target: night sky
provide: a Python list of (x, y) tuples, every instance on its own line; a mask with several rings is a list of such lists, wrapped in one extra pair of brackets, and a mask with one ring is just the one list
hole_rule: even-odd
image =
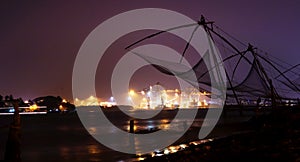
[[(67, 2), (57, 1), (27, 1), (14, 2), (8, 1), (0, 1), (0, 14), (1, 26), (0, 46), (1, 60), (0, 67), (1, 71), (0, 88), (0, 95), (11, 95), (25, 99), (32, 99), (39, 96), (50, 95), (59, 95), (72, 100), (72, 75), (73, 65), (78, 51), (83, 41), (93, 29), (105, 20), (115, 15), (129, 10), (141, 8), (163, 8), (173, 10), (184, 14), (195, 20), (199, 19), (200, 15), (203, 15), (209, 19), (215, 21), (218, 26), (245, 43), (249, 42), (272, 55), (293, 65), (299, 63), (299, 56), (298, 52), (300, 33), (300, 22), (299, 18), (300, 12), (300, 1), (281, 1), (269, 0), (243, 1), (239, 0), (217, 1), (203, 1), (199, 0), (195, 1), (183, 0), (164, 1), (158, 0), (145, 1), (141, 0), (126, 1), (122, 0), (80, 1), (71, 1)], [(101, 90), (96, 94), (101, 98), (106, 98), (110, 95)], [(101, 88), (102, 84), (96, 84), (97, 90)], [(106, 78), (96, 77), (98, 82)]]

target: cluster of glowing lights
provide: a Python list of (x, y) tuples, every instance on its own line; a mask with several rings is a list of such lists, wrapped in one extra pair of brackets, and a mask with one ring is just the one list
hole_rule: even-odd
[(151, 153), (152, 158), (153, 157), (158, 156), (168, 155), (172, 153), (175, 153), (179, 151), (184, 150), (189, 147), (187, 144), (179, 144), (181, 145), (174, 146), (170, 146), (162, 150), (157, 150)]
[(200, 92), (195, 89), (194, 89), (187, 91), (182, 92), (181, 90), (177, 89), (171, 89), (165, 90), (163, 87), (155, 85), (156, 86), (150, 86), (148, 91), (135, 91), (132, 89), (128, 91), (128, 95), (127, 97), (129, 102), (133, 104), (134, 108), (139, 109), (155, 109), (158, 107), (163, 107), (176, 108), (180, 107), (182, 108), (197, 107), (201, 107), (205, 108), (209, 106), (209, 102), (208, 101), (206, 101), (210, 99), (206, 96), (210, 94), (206, 92)]
[[(132, 89), (129, 90), (127, 96), (127, 102), (136, 109), (155, 109), (158, 107), (179, 108), (190, 108), (201, 107), (205, 108), (209, 106), (208, 97), (209, 93), (205, 92), (201, 92), (193, 90), (191, 91), (182, 91), (178, 89), (170, 89), (166, 90), (162, 87), (154, 86), (150, 86), (148, 91), (136, 91)], [(116, 103), (114, 97), (110, 97), (107, 101), (101, 101), (97, 97), (91, 96), (87, 98), (82, 100), (76, 98), (74, 102), (75, 106), (98, 106), (111, 107), (116, 105), (119, 103)], [(64, 98), (63, 103), (67, 102)]]
[[(176, 152), (185, 150), (189, 147), (193, 145), (195, 146), (203, 144), (210, 142), (211, 142), (215, 139), (204, 139), (202, 140), (190, 142), (189, 144), (182, 144), (174, 146), (170, 146), (165, 148), (161, 150), (155, 150), (154, 152), (150, 153), (151, 157), (157, 157), (171, 154), (176, 153)], [(143, 155), (141, 154), (137, 154), (138, 158), (138, 159), (145, 160), (147, 156), (146, 154), (143, 158)]]
[(75, 106), (95, 106), (112, 107), (117, 105), (117, 103), (115, 101), (114, 97), (110, 97), (108, 101), (99, 101), (101, 100), (96, 97), (92, 96), (89, 97), (85, 99), (81, 100), (77, 98), (76, 98), (74, 102)]
[(77, 98), (76, 98), (74, 102), (75, 106), (98, 106), (99, 104), (99, 99), (97, 97), (91, 96), (85, 99), (81, 100)]
[(109, 107), (107, 108), (111, 107), (116, 106), (116, 102), (110, 102), (104, 101), (106, 102), (100, 102), (99, 105), (103, 107)]
[(34, 105), (30, 105), (29, 109), (30, 111), (34, 111), (38, 109), (38, 107), (35, 103)]

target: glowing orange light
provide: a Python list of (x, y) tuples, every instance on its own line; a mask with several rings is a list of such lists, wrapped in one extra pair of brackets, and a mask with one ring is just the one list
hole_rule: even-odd
[(63, 106), (61, 104), (59, 107), (60, 110), (63, 110)]
[(135, 93), (135, 91), (134, 90), (130, 90), (129, 93), (129, 95), (133, 96)]
[(34, 105), (32, 105), (28, 108), (32, 111), (33, 111), (37, 109), (38, 107), (35, 103)]

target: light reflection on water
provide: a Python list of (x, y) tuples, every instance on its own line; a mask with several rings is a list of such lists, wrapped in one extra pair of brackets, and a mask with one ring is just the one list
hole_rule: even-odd
[(100, 159), (103, 148), (102, 148), (98, 145), (90, 144), (85, 146), (79, 147), (72, 147), (74, 148), (67, 146), (60, 146), (59, 149), (60, 157), (62, 157), (64, 161), (72, 161), (77, 158), (80, 159), (82, 159), (82, 155), (90, 155), (84, 158), (89, 161), (100, 161)]
[[(134, 131), (142, 131), (146, 130), (150, 131), (157, 130), (164, 130), (164, 131), (168, 130), (179, 131), (177, 132), (184, 130), (186, 127), (186, 125), (191, 125), (191, 123), (195, 122), (192, 120), (174, 120), (172, 125), (173, 127), (170, 126), (170, 124), (171, 120), (167, 119), (161, 119), (157, 120), (146, 120), (140, 121), (138, 120), (134, 122)], [(129, 131), (130, 128), (129, 123), (124, 123), (124, 125), (119, 127), (126, 131)], [(202, 119), (194, 123), (193, 126), (201, 126), (203, 121)]]
[[(129, 121), (116, 117), (116, 127), (111, 127), (98, 123), (86, 130), (82, 125), (76, 113), (63, 116), (56, 114), (50, 114), (46, 116), (30, 116), (22, 118), (22, 161), (54, 161), (58, 159), (61, 161), (116, 161), (132, 155), (125, 155), (110, 149), (100, 144), (87, 133), (87, 131), (97, 134), (110, 136), (112, 132), (115, 133), (117, 129), (122, 129), (127, 132), (129, 131)], [(142, 130), (155, 129), (165, 131), (170, 130), (174, 130), (169, 136), (176, 135), (176, 131), (183, 131), (185, 122), (189, 123), (195, 121), (190, 119), (178, 119), (172, 120), (172, 116), (165, 115), (161, 118), (146, 120), (136, 120), (135, 125), (135, 131)], [(147, 141), (139, 141), (135, 140), (134, 143), (137, 149), (141, 146), (142, 143), (154, 144), (157, 142), (154, 138)], [(198, 127), (202, 126), (203, 121), (203, 117), (198, 117), (193, 124), (193, 126)], [(2, 130), (2, 135), (0, 140), (5, 144), (5, 140), (7, 139), (7, 135), (3, 135), (9, 133)], [(130, 138), (124, 138), (124, 143), (130, 143)], [(0, 146), (0, 152), (4, 153), (4, 146)], [(9, 123), (11, 121), (9, 117), (6, 122), (2, 117), (3, 122)], [(100, 128), (105, 128), (106, 132), (99, 132)], [(174, 122), (175, 124), (170, 127), (170, 122)], [(0, 162), (3, 158), (3, 155), (0, 155)], [(174, 151), (174, 148), (170, 148), (170, 152)], [(91, 117), (95, 115), (90, 112)], [(233, 117), (232, 120), (236, 118), (237, 117)], [(114, 113), (113, 116), (117, 114)]]
[(101, 150), (98, 146), (94, 145), (89, 145), (87, 146), (89, 154), (97, 154), (101, 153)]
[(63, 146), (58, 149), (60, 149), (59, 153), (60, 151), (61, 157), (65, 157), (67, 161), (70, 156), (70, 148), (68, 147)]
[[(174, 137), (176, 140), (178, 136), (182, 131), (186, 130), (187, 125), (189, 125), (193, 122), (192, 120), (182, 119), (170, 120), (172, 119), (153, 119), (151, 120), (135, 120), (134, 125), (134, 132), (139, 134), (150, 133), (154, 131), (170, 131), (170, 135), (169, 133), (170, 138), (165, 140), (164, 142), (169, 143), (173, 143)], [(125, 121), (123, 122), (117, 122), (118, 125), (109, 126), (100, 124), (98, 125), (99, 126), (87, 128), (89, 129), (91, 134), (96, 135), (106, 136), (109, 138), (113, 133), (117, 133), (117, 131), (112, 131), (117, 129), (121, 129), (126, 132), (130, 132), (130, 128), (129, 121)], [(122, 137), (123, 144), (129, 147), (133, 144), (136, 151), (141, 150), (146, 145), (155, 145), (158, 139), (152, 138), (146, 138), (142, 140), (144, 141), (139, 141), (139, 138), (136, 138), (128, 136), (126, 137)], [(100, 132), (99, 130), (103, 129), (104, 126), (105, 128), (106, 132)], [(120, 145), (117, 143), (115, 143), (111, 145)], [(171, 123), (172, 122), (172, 129), (170, 123)]]
[[(162, 118), (157, 117), (149, 120), (145, 119), (141, 120), (138, 119), (134, 120), (134, 133), (141, 134), (146, 134), (151, 133), (155, 131), (168, 131), (165, 133), (169, 133), (169, 137), (166, 139), (164, 139), (164, 142), (172, 144), (171, 143), (175, 142), (174, 139), (178, 139), (179, 135), (184, 131), (187, 130), (187, 126), (192, 124), (194, 120), (184, 118), (174, 119), (172, 114), (168, 119), (168, 115), (164, 115)], [(93, 125), (94, 126), (86, 128), (90, 134), (97, 136), (101, 136), (104, 138), (109, 138), (115, 135), (112, 134), (119, 132), (116, 130), (120, 129), (126, 132), (130, 132), (130, 119), (119, 118), (115, 113), (112, 120), (113, 125), (106, 125), (101, 122)], [(130, 147), (133, 143), (134, 148), (136, 151), (141, 150), (146, 145), (151, 145), (155, 147), (158, 139), (147, 138), (142, 141), (138, 138), (132, 138), (132, 139), (128, 136), (123, 136), (121, 140), (123, 143), (122, 145)], [(118, 146), (121, 144), (116, 141), (116, 143), (110, 143), (114, 146)], [(92, 112), (90, 116), (93, 116)], [(200, 119), (199, 122), (203, 122)]]

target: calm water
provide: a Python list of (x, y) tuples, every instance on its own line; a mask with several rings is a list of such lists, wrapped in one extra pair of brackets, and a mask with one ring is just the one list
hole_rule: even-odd
[[(26, 162), (29, 161), (95, 161), (116, 161), (129, 159), (133, 157), (133, 155), (117, 152), (106, 147), (96, 141), (86, 130), (81, 123), (76, 113), (69, 114), (58, 114), (36, 115), (25, 115), (21, 116), (22, 128), (22, 143), (21, 147), (22, 153), (21, 152), (22, 161)], [(164, 111), (158, 116), (148, 120), (136, 121), (136, 131), (140, 130), (161, 129), (165, 130), (168, 129), (169, 123), (176, 114), (176, 111)], [(182, 122), (193, 122), (193, 128), (194, 132), (190, 131), (186, 133), (186, 135), (178, 141), (178, 143), (191, 140), (196, 140), (198, 131), (201, 125), (206, 112), (206, 111), (199, 111), (194, 122), (188, 119), (179, 119), (174, 122), (176, 122), (175, 126), (179, 130), (183, 128)], [(3, 127), (12, 120), (12, 116), (0, 116), (0, 159), (4, 158), (5, 146), (6, 138), (7, 140), (8, 127)], [(108, 111), (106, 115), (111, 119), (114, 124), (125, 131), (128, 131), (129, 127), (128, 124), (129, 118), (118, 111)], [(225, 122), (229, 123), (236, 121), (247, 120), (245, 115), (241, 119), (237, 113), (233, 113), (225, 118), (220, 119), (220, 123)]]

